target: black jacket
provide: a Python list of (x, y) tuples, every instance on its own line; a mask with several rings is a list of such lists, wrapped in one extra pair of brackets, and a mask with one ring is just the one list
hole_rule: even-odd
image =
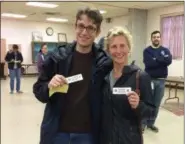
[[(5, 61), (8, 62), (8, 68), (10, 69), (14, 69), (14, 64), (16, 63), (12, 62), (11, 61), (11, 60), (15, 60), (15, 55), (14, 52), (8, 52), (5, 57)], [(17, 68), (21, 68), (21, 64), (23, 61), (23, 59), (22, 55), (18, 50), (17, 55), (17, 60), (16, 58), (17, 61), (21, 61), (21, 63), (18, 63), (17, 64)]]
[(104, 49), (104, 39), (106, 38), (102, 37), (99, 41), (98, 44), (100, 47), (100, 48)]
[[(152, 115), (155, 109), (155, 107), (152, 102), (152, 94), (151, 83), (150, 78), (148, 74), (142, 71), (140, 71), (139, 83), (140, 89), (140, 100), (141, 100), (137, 109), (132, 109), (128, 101), (128, 96), (124, 95), (114, 95), (111, 90), (110, 87), (109, 74), (105, 77), (103, 89), (102, 112), (102, 117), (101, 140), (101, 144), (141, 144), (143, 143), (141, 130), (141, 119)], [(131, 66), (125, 66), (124, 69), (123, 74), (117, 81), (114, 86), (115, 87), (131, 87), (132, 91), (136, 91), (136, 73), (139, 69), (138, 67), (134, 65), (129, 65)]]
[[(71, 44), (67, 44), (69, 45), (59, 47), (54, 53), (50, 54), (50, 55), (43, 65), (43, 70), (40, 75), (37, 81), (34, 85), (33, 88), (33, 92), (38, 100), (44, 103), (47, 103), (45, 110), (43, 119), (41, 127), (41, 131), (40, 144), (52, 144), (52, 141), (54, 137), (55, 137), (59, 127), (59, 121), (61, 117), (61, 104), (65, 99), (65, 94), (60, 93), (56, 93), (51, 97), (49, 97), (48, 83), (55, 74), (60, 74), (66, 76), (64, 77), (68, 77), (69, 71), (71, 67), (71, 62), (73, 55), (74, 50), (76, 46), (76, 42)], [(94, 56), (94, 58), (92, 68), (92, 73), (91, 82), (89, 90), (89, 96), (91, 115), (92, 119), (93, 137), (94, 144), (98, 144), (99, 140), (100, 133), (100, 114), (101, 94), (100, 87), (102, 84), (104, 76), (106, 75), (109, 70), (109, 65), (106, 64), (110, 62), (105, 52), (98, 48), (97, 48), (95, 44), (93, 44), (93, 48), (92, 49)]]

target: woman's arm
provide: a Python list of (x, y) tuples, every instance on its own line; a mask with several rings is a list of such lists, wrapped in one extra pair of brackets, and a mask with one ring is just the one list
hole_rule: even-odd
[(37, 57), (37, 67), (39, 71), (41, 71), (43, 63), (42, 55), (39, 53)]
[(11, 61), (11, 57), (10, 52), (7, 52), (6, 57), (5, 55), (5, 60), (6, 62), (10, 62)]
[(152, 94), (151, 79), (149, 75), (145, 72), (141, 72), (140, 75), (139, 83), (140, 95), (140, 101), (139, 105), (137, 109), (139, 110), (142, 117), (147, 117), (152, 116), (156, 107), (154, 104), (154, 98)]
[(23, 61), (23, 57), (21, 51), (20, 53), (20, 63), (24, 62)]

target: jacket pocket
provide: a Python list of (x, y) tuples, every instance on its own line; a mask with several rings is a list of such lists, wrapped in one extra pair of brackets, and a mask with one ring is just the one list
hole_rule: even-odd
[(118, 140), (119, 138), (119, 143), (117, 144), (142, 144), (141, 137), (140, 133), (139, 132), (132, 129), (132, 127), (130, 127), (130, 130), (125, 130), (119, 131), (119, 136)]
[(56, 116), (54, 112), (55, 112), (53, 107), (51, 107), (51, 103), (47, 103), (44, 114), (42, 123), (41, 128), (41, 144), (52, 144), (52, 141), (57, 132), (58, 126), (58, 117)]
[[(141, 140), (141, 136), (142, 136), (137, 125), (133, 125), (126, 122), (128, 121), (124, 120), (123, 121), (119, 122), (121, 121), (117, 122), (119, 121), (115, 121), (115, 125), (114, 125), (116, 129), (115, 128), (116, 132), (115, 130), (116, 133), (113, 134), (116, 135), (114, 136), (117, 140), (115, 144), (142, 144)], [(116, 136), (117, 135), (117, 138)]]

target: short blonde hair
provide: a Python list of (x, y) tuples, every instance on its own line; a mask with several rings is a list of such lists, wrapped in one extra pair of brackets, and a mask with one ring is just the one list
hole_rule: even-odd
[(116, 36), (120, 36), (120, 35), (125, 37), (129, 48), (131, 52), (132, 48), (132, 44), (133, 45), (132, 41), (132, 37), (130, 33), (126, 28), (120, 27), (113, 27), (113, 28), (109, 30), (107, 36), (105, 38), (104, 43), (104, 47), (105, 51), (107, 51), (109, 47), (109, 42), (111, 38)]

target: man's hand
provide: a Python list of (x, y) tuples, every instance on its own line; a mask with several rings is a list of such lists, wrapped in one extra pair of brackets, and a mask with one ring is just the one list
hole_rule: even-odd
[(136, 109), (138, 107), (140, 99), (138, 94), (137, 93), (132, 91), (133, 92), (128, 93), (128, 99), (129, 103), (133, 109)]
[(54, 76), (51, 80), (48, 85), (48, 88), (52, 88), (60, 86), (64, 86), (62, 85), (67, 84), (67, 81), (65, 77), (61, 75), (58, 75), (58, 74)]
[(10, 63), (14, 63), (16, 61), (13, 59), (8, 62)]
[(18, 61), (14, 61), (17, 63), (21, 63), (21, 61), (19, 59)]

